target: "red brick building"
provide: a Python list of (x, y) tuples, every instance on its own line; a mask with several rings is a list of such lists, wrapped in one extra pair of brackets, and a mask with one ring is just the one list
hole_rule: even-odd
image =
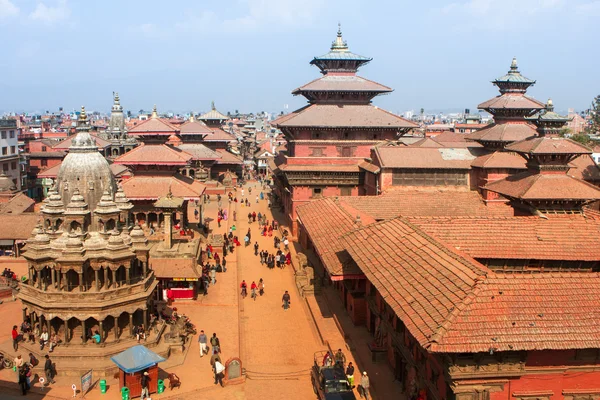
[(393, 140), (418, 125), (370, 104), (376, 95), (392, 92), (391, 88), (358, 76), (356, 70), (373, 60), (350, 52), (340, 30), (328, 54), (312, 59), (311, 64), (319, 68), (323, 76), (296, 89), (291, 93), (304, 96), (308, 101), (308, 105), (272, 122), (285, 134), (287, 141), (287, 154), (276, 159), (275, 177), (276, 193), (283, 205), (284, 211), (291, 224), (292, 231), (297, 232), (297, 220), (296, 209), (300, 205), (323, 196), (348, 195), (356, 196), (368, 194), (365, 188), (365, 171), (377, 169), (364, 159), (370, 157), (372, 147), (387, 140)]

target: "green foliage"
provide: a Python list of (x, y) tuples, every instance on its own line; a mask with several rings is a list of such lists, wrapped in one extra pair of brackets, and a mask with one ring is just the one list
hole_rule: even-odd
[(584, 145), (588, 145), (591, 141), (590, 136), (587, 134), (582, 133), (580, 134), (576, 134), (571, 136), (570, 139)]
[(566, 127), (559, 130), (558, 134), (561, 137), (570, 137), (572, 133), (571, 129)]
[(592, 102), (592, 107), (590, 111), (591, 124), (587, 130), (587, 133), (592, 134), (600, 134), (600, 95), (597, 95)]

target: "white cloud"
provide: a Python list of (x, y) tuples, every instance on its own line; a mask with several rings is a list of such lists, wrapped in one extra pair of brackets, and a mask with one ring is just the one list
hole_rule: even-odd
[(600, 17), (600, 1), (596, 0), (598, 1), (593, 1), (586, 3), (577, 5), (575, 9), (576, 9), (577, 14), (581, 16), (590, 17)]
[(29, 16), (32, 20), (41, 22), (47, 24), (53, 24), (60, 21), (64, 20), (70, 17), (71, 11), (67, 4), (67, 0), (58, 0), (55, 6), (48, 6), (43, 3), (38, 3), (36, 8), (34, 10)]
[(19, 8), (15, 5), (9, 0), (0, 0), (0, 20), (7, 19), (11, 17), (13, 17), (19, 14)]

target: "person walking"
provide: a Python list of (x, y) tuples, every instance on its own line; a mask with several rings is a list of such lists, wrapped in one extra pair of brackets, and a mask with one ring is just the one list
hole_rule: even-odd
[(215, 359), (214, 370), (215, 376), (215, 380), (214, 384), (216, 385), (218, 382), (223, 388), (223, 380), (225, 368), (223, 364), (221, 363), (220, 359), (216, 360)]
[(255, 242), (254, 247), (254, 252), (255, 256), (258, 255), (259, 246), (258, 242)]
[(26, 395), (28, 387), (27, 386), (27, 378), (26, 374), (27, 374), (26, 368), (22, 367), (18, 369), (18, 382), (20, 389), (21, 387), (22, 395)]
[(256, 290), (257, 292), (257, 286), (255, 282), (253, 281), (251, 285), (251, 299), (252, 297), (255, 301), (257, 296)]
[(216, 265), (213, 265), (210, 270), (211, 284), (214, 285), (216, 284)]
[(247, 294), (247, 285), (245, 281), (244, 279), (240, 285), (241, 290), (241, 294), (242, 298), (245, 298)]
[(18, 337), (19, 335), (17, 329), (17, 325), (14, 325), (11, 332), (13, 344), (13, 348), (15, 352), (18, 351)]
[(354, 367), (352, 362), (349, 362), (345, 372), (346, 375), (350, 386), (352, 388), (354, 388)]
[(220, 342), (217, 336), (216, 337), (216, 333), (213, 333), (213, 335), (210, 340), (211, 345), (213, 349), (213, 353), (216, 354), (220, 353), (221, 351), (220, 346)]
[(367, 400), (369, 399), (369, 389), (370, 385), (369, 378), (366, 371), (363, 371), (363, 375), (362, 375), (360, 384), (361, 388), (359, 391), (361, 399), (363, 397)]
[(262, 278), (260, 278), (258, 285), (259, 296), (260, 295), (261, 297), (264, 293), (264, 283)]
[(285, 292), (282, 298), (283, 306), (284, 310), (286, 310), (289, 308), (290, 304), (290, 296), (288, 292), (289, 291), (285, 291)]
[(54, 367), (52, 361), (49, 356), (50, 355), (45, 355), (45, 359), (46, 359), (44, 367), (44, 370), (48, 384), (52, 383), (54, 384), (55, 383), (54, 378)]
[(208, 339), (203, 330), (201, 330), (200, 333), (198, 340), (199, 346), (200, 357), (203, 357), (204, 353), (208, 354), (207, 345), (207, 343)]
[(149, 393), (149, 383), (150, 379), (149, 374), (146, 370), (141, 379), (141, 389), (142, 387), (141, 396), (141, 400), (143, 400), (146, 398), (150, 398)]

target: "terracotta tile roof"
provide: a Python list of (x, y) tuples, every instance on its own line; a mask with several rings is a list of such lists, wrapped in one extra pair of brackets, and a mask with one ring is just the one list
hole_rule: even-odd
[(470, 169), (471, 162), (477, 157), (467, 149), (432, 148), (430, 147), (390, 147), (382, 146), (374, 149), (377, 158), (382, 168), (412, 168), (435, 169)]
[(198, 134), (205, 135), (212, 135), (214, 132), (203, 123), (199, 121), (187, 121), (179, 127), (181, 135), (194, 135)]
[(394, 312), (404, 323), (408, 330), (423, 347), (428, 348), (437, 340), (442, 326), (446, 326), (473, 296), (473, 289), (478, 281), (483, 280), (490, 270), (469, 257), (460, 255), (432, 238), (411, 224), (400, 219), (393, 219), (385, 222), (373, 224), (343, 236), (342, 241), (347, 251)]
[(572, 140), (566, 138), (556, 137), (534, 137), (511, 144), (505, 147), (507, 150), (521, 153), (534, 154), (590, 154), (592, 153), (591, 149)]
[(115, 164), (133, 165), (153, 165), (157, 164), (166, 165), (187, 165), (192, 158), (192, 155), (180, 149), (163, 144), (143, 144), (118, 157), (114, 161)]
[(196, 264), (194, 258), (159, 258), (151, 257), (149, 261), (150, 263), (150, 267), (154, 272), (157, 278), (199, 278), (200, 276), (199, 272), (196, 268)]
[(235, 136), (225, 131), (220, 128), (213, 128), (211, 130), (213, 134), (206, 137), (202, 140), (211, 142), (214, 141), (218, 141), (237, 142), (237, 140)]
[(396, 314), (419, 343), (431, 352), (446, 353), (469, 353), (499, 351), (596, 348), (600, 346), (600, 326), (597, 322), (600, 317), (600, 273), (590, 273), (496, 274), (467, 256), (446, 246), (411, 223), (400, 219), (393, 219), (350, 232), (342, 238), (347, 251)]
[(465, 135), (466, 138), (471, 140), (493, 142), (514, 142), (526, 139), (533, 136), (538, 135), (535, 127), (527, 123), (503, 123), (501, 124), (493, 124), (488, 127)]
[(130, 172), (128, 168), (124, 165), (114, 164), (115, 163), (111, 164), (110, 164), (109, 168), (110, 168), (113, 175), (113, 176), (118, 177)]
[(217, 164), (243, 164), (243, 160), (238, 156), (224, 149), (216, 149), (215, 152), (219, 154), (221, 158), (217, 161)]
[(340, 197), (339, 201), (369, 215), (377, 220), (382, 220), (396, 217), (401, 215), (406, 216), (514, 216), (512, 207), (502, 204), (486, 205), (477, 191), (465, 190), (415, 189), (392, 190), (379, 196), (354, 196)]
[(434, 136), (432, 137), (438, 142), (468, 142), (466, 139), (465, 134), (449, 131), (445, 131), (441, 133)]
[(187, 200), (196, 200), (205, 192), (205, 186), (200, 182), (180, 175), (170, 176), (156, 176), (136, 175), (122, 182), (122, 187), (127, 197), (132, 200), (154, 200), (167, 195), (170, 189), (174, 197), (181, 197)]
[(600, 326), (597, 322), (600, 317), (600, 273), (566, 273), (560, 274), (546, 273), (544, 274), (495, 274), (488, 277), (484, 284), (478, 285), (474, 299), (463, 304), (459, 313), (440, 333), (441, 337), (436, 344), (432, 345), (431, 350), (438, 352), (488, 352), (492, 348), (497, 351), (586, 349), (600, 347)]
[(472, 162), (472, 167), (477, 167), (487, 169), (487, 168), (492, 169), (520, 169), (527, 170), (526, 163), (524, 158), (514, 153), (510, 152), (497, 151), (492, 153), (485, 155), (479, 157)]
[(360, 274), (361, 272), (354, 264), (349, 261), (340, 237), (358, 227), (356, 220), (357, 215), (361, 216), (362, 225), (376, 222), (367, 215), (355, 210), (348, 206), (343, 207), (332, 198), (325, 198), (311, 202), (297, 208), (298, 218), (308, 234), (317, 254), (330, 275), (338, 275)]
[(350, 127), (357, 128), (361, 127), (370, 128), (394, 128), (398, 129), (411, 128), (415, 128), (419, 126), (405, 119), (372, 105), (335, 105), (313, 104), (282, 117), (272, 123), (279, 127)]
[(393, 91), (391, 88), (370, 80), (355, 75), (347, 76), (326, 75), (322, 77), (314, 80), (296, 89), (291, 93), (295, 95), (300, 94), (305, 91), (351, 91), (358, 92), (362, 91), (384, 93)]
[(60, 169), (62, 162), (60, 162), (60, 163), (52, 167), (48, 168), (41, 172), (37, 174), (37, 177), (41, 179), (42, 178), (56, 178)]
[(579, 180), (565, 174), (538, 174), (528, 171), (487, 184), (485, 189), (498, 193), (506, 197), (515, 199), (530, 200), (596, 200), (600, 199), (600, 189), (584, 181)]
[(23, 213), (15, 215), (10, 215), (4, 214), (0, 215), (0, 240), (25, 240), (29, 238), (33, 230), (37, 224), (40, 218), (39, 214), (35, 213)]
[(361, 168), (367, 171), (372, 173), (376, 173), (380, 172), (380, 168), (377, 166), (371, 163), (364, 161), (358, 164), (359, 168)]
[(18, 193), (5, 203), (0, 203), (0, 214), (10, 214), (14, 215), (21, 214), (31, 209), (32, 211), (34, 204), (35, 206), (35, 201), (23, 193)]
[(429, 137), (426, 137), (414, 143), (409, 145), (409, 147), (416, 147), (435, 148), (439, 148), (444, 147), (443, 145), (439, 143), (435, 140)]
[(200, 143), (184, 143), (180, 145), (179, 144), (178, 149), (182, 150), (192, 155), (194, 160), (217, 160), (221, 158), (220, 154), (210, 149), (204, 145)]
[[(68, 150), (71, 145), (72, 140), (78, 135), (72, 135), (53, 146), (54, 149), (67, 150)], [(95, 135), (91, 135), (99, 149), (102, 149), (106, 148), (110, 146), (110, 142), (107, 141)]]
[(553, 215), (546, 218), (535, 216), (501, 217), (406, 217), (410, 222), (418, 226), (424, 231), (476, 259), (515, 259), (538, 260), (600, 261), (600, 220), (579, 215)]
[(519, 94), (505, 93), (507, 94), (500, 95), (478, 105), (478, 108), (486, 110), (491, 109), (525, 109), (540, 110), (544, 109), (546, 105), (544, 103), (525, 95)]
[(170, 136), (171, 134), (178, 133), (178, 129), (171, 124), (167, 122), (160, 118), (150, 118), (132, 127), (128, 130), (128, 134), (135, 135), (165, 135)]
[(67, 152), (63, 151), (46, 151), (44, 152), (33, 152), (27, 153), (30, 157), (31, 158), (57, 158), (61, 159), (65, 157)]
[(590, 155), (583, 155), (576, 158), (569, 163), (570, 168), (568, 174), (578, 179), (581, 179), (590, 182), (596, 182), (600, 181), (600, 168), (594, 161)]

